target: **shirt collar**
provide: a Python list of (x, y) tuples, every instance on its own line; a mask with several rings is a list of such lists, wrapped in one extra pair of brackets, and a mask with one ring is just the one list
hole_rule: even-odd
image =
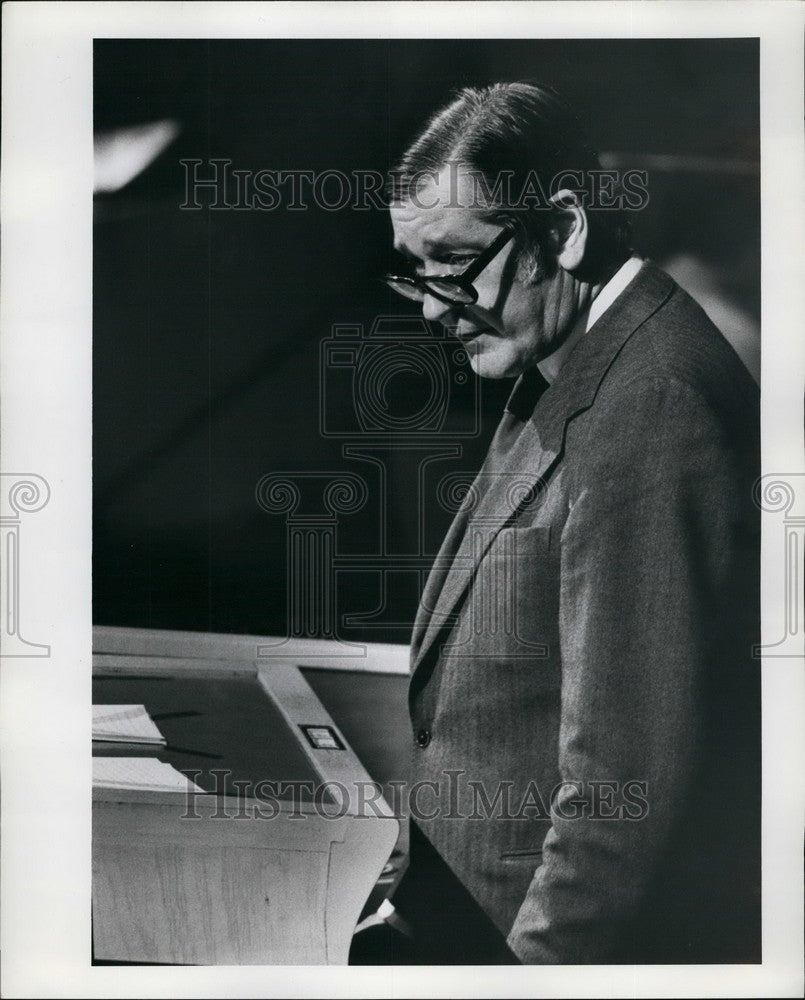
[(592, 302), (587, 319), (586, 330), (588, 331), (632, 281), (643, 265), (643, 259), (637, 256), (632, 256), (625, 262), (601, 290)]
[[(610, 308), (639, 272), (643, 265), (643, 259), (637, 256), (631, 256), (602, 288), (591, 305), (586, 319), (585, 332), (590, 330), (597, 320)], [(547, 382), (536, 367), (526, 371), (518, 380), (507, 402), (505, 409), (524, 422), (532, 413), (537, 401), (548, 386)]]

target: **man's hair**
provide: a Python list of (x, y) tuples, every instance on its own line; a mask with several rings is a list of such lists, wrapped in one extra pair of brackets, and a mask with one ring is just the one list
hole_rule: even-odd
[[(493, 220), (513, 225), (519, 236), (518, 242), (532, 265), (532, 276), (555, 269), (557, 247), (551, 231), (558, 228), (560, 216), (546, 201), (561, 188), (583, 192), (589, 188), (590, 172), (601, 170), (600, 161), (575, 114), (551, 87), (525, 83), (498, 83), (484, 88), (463, 88), (452, 102), (436, 113), (393, 171), (390, 190), (392, 201), (409, 200), (427, 177), (433, 177), (446, 166), (465, 169), (475, 180), (474, 207)], [(630, 233), (623, 211), (586, 205), (589, 228), (588, 250), (584, 257), (592, 270), (628, 254)], [(531, 198), (521, 197), (528, 190)]]

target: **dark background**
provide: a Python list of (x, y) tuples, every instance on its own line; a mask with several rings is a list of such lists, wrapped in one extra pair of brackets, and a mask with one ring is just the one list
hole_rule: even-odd
[[(759, 172), (758, 47), (755, 39), (586, 41), (315, 40), (217, 41), (96, 40), (95, 44), (95, 121), (98, 134), (168, 118), (180, 124), (179, 136), (147, 169), (120, 191), (96, 197), (94, 300), (94, 621), (100, 624), (285, 635), (287, 626), (285, 515), (265, 513), (255, 501), (255, 485), (267, 472), (350, 471), (365, 477), (371, 494), (364, 510), (338, 518), (338, 553), (359, 556), (378, 551), (378, 477), (371, 465), (343, 456), (342, 447), (360, 437), (324, 438), (319, 429), (319, 348), (334, 324), (362, 324), (367, 331), (377, 316), (416, 315), (376, 280), (392, 263), (389, 221), (381, 210), (184, 211), (184, 158), (229, 158), (234, 169), (388, 170), (431, 113), (458, 87), (525, 78), (552, 84), (577, 108), (606, 164), (648, 169), (650, 204), (633, 218), (636, 249), (665, 265), (702, 302), (756, 375), (759, 302)], [(441, 474), (478, 468), (512, 383), (482, 383), (479, 435), (468, 440), (451, 436), (451, 429), (473, 426), (476, 387), (472, 374), (465, 386), (452, 386), (450, 421), (439, 442), (461, 442), (462, 457), (439, 463), (425, 485), (428, 510), (424, 551), (433, 555), (449, 519), (430, 496)], [(393, 578), (384, 609), (377, 572), (341, 572), (335, 580), (339, 615), (380, 609), (372, 624), (338, 629), (343, 637), (407, 642), (420, 585), (414, 573)], [(416, 472), (421, 453), (398, 451), (384, 457), (390, 496), (387, 525), (391, 551), (417, 552)], [(390, 405), (421, 397), (415, 376), (400, 375)], [(333, 420), (350, 423), (348, 393), (343, 393)]]

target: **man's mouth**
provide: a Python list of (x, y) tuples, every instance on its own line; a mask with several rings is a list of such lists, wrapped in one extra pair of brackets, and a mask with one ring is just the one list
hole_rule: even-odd
[(469, 330), (456, 330), (456, 336), (464, 345), (484, 333), (494, 332), (490, 326)]

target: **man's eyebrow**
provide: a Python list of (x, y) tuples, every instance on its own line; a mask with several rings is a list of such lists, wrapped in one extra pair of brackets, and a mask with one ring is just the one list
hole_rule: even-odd
[(441, 239), (426, 242), (429, 254), (440, 253), (447, 251), (454, 252), (461, 244), (460, 242), (452, 241), (448, 239)]
[[(423, 240), (423, 248), (428, 255), (455, 251), (463, 249), (476, 252), (484, 248), (479, 239), (471, 237), (465, 237), (461, 239), (440, 238), (432, 240), (428, 239)], [(401, 243), (394, 243), (394, 250), (410, 259), (420, 259)]]

